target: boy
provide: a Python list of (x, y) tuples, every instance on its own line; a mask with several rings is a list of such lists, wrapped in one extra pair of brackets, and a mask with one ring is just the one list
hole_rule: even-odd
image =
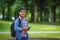
[[(14, 25), (15, 26), (14, 29), (16, 31), (16, 35), (15, 36), (16, 36), (16, 40), (28, 40), (28, 32), (27, 32), (30, 29), (30, 27), (28, 27), (28, 23), (26, 18), (26, 8), (25, 7), (23, 7), (19, 9), (19, 17), (15, 20)], [(18, 27), (18, 24), (21, 21), (21, 23), (20, 23), (20, 27)], [(21, 20), (19, 21), (19, 19)], [(19, 22), (18, 22), (19, 21)]]

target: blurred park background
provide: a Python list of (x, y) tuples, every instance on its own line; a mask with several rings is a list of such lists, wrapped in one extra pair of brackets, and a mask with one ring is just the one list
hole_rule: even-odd
[(15, 19), (18, 17), (18, 9), (23, 6), (26, 7), (27, 11), (26, 9), (27, 12), (25, 13), (27, 14), (26, 17), (28, 18), (29, 26), (32, 26), (30, 31), (29, 32), (29, 38), (60, 38), (60, 0), (0, 0), (0, 40), (5, 40), (3, 39), (10, 38), (11, 37), (10, 33), (11, 29), (10, 31), (10, 26), (11, 24), (14, 20)]

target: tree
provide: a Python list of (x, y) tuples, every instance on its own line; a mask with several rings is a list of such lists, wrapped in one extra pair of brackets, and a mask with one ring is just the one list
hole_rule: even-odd
[(53, 23), (56, 22), (56, 12), (57, 0), (53, 0), (53, 3), (51, 7), (52, 15), (52, 21)]
[(5, 0), (1, 0), (1, 6), (2, 10), (3, 20), (4, 18), (4, 12)]
[(8, 10), (7, 13), (7, 20), (11, 20), (10, 9), (11, 5), (13, 5), (14, 1), (15, 0), (7, 0), (4, 2), (6, 2)]
[(18, 13), (19, 8), (25, 5), (24, 4), (21, 0), (16, 0), (14, 3), (13, 7), (15, 7), (14, 10), (14, 14), (15, 20), (17, 18), (19, 14)]
[(34, 5), (34, 1), (33, 0), (29, 0), (28, 2), (29, 10), (31, 14), (31, 17), (30, 22), (35, 22), (36, 18), (35, 20), (35, 10), (33, 9), (35, 9)]
[(57, 2), (57, 6), (59, 6), (59, 17), (58, 15), (59, 19), (59, 23), (60, 21), (60, 0), (57, 0), (56, 4)]
[(59, 23), (60, 21), (60, 7), (59, 9)]
[(34, 5), (31, 5), (30, 8), (31, 15), (31, 19), (30, 22), (34, 22)]

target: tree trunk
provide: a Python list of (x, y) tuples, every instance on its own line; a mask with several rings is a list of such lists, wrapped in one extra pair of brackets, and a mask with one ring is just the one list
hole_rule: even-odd
[(8, 1), (8, 5), (7, 3), (8, 7), (7, 18), (7, 20), (10, 20), (11, 19), (10, 10), (10, 3)]
[(38, 5), (37, 10), (37, 22), (40, 22), (40, 7)]
[(30, 22), (34, 22), (34, 6), (32, 5), (30, 9), (31, 14), (31, 18)]
[(49, 20), (49, 10), (46, 8), (45, 7), (44, 14), (44, 21), (48, 22)]
[(38, 17), (39, 19), (39, 8), (37, 8), (37, 22), (39, 22)]
[(40, 21), (43, 22), (43, 7), (40, 7)]
[(59, 9), (59, 23), (60, 21), (60, 7)]
[(15, 20), (19, 15), (18, 10), (15, 10), (14, 14)]
[(3, 20), (4, 18), (4, 8), (2, 6), (2, 10)]
[(2, 12), (3, 20), (4, 18), (4, 2), (6, 1), (2, 0), (1, 0), (1, 4)]
[(56, 5), (52, 6), (52, 11), (51, 9), (52, 13), (52, 21), (53, 23), (56, 22), (56, 10), (55, 12), (56, 8)]

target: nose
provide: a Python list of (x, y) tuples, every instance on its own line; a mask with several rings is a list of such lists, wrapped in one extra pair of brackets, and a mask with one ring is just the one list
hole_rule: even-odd
[(23, 14), (26, 14), (24, 11)]
[(24, 14), (26, 14), (25, 12)]

